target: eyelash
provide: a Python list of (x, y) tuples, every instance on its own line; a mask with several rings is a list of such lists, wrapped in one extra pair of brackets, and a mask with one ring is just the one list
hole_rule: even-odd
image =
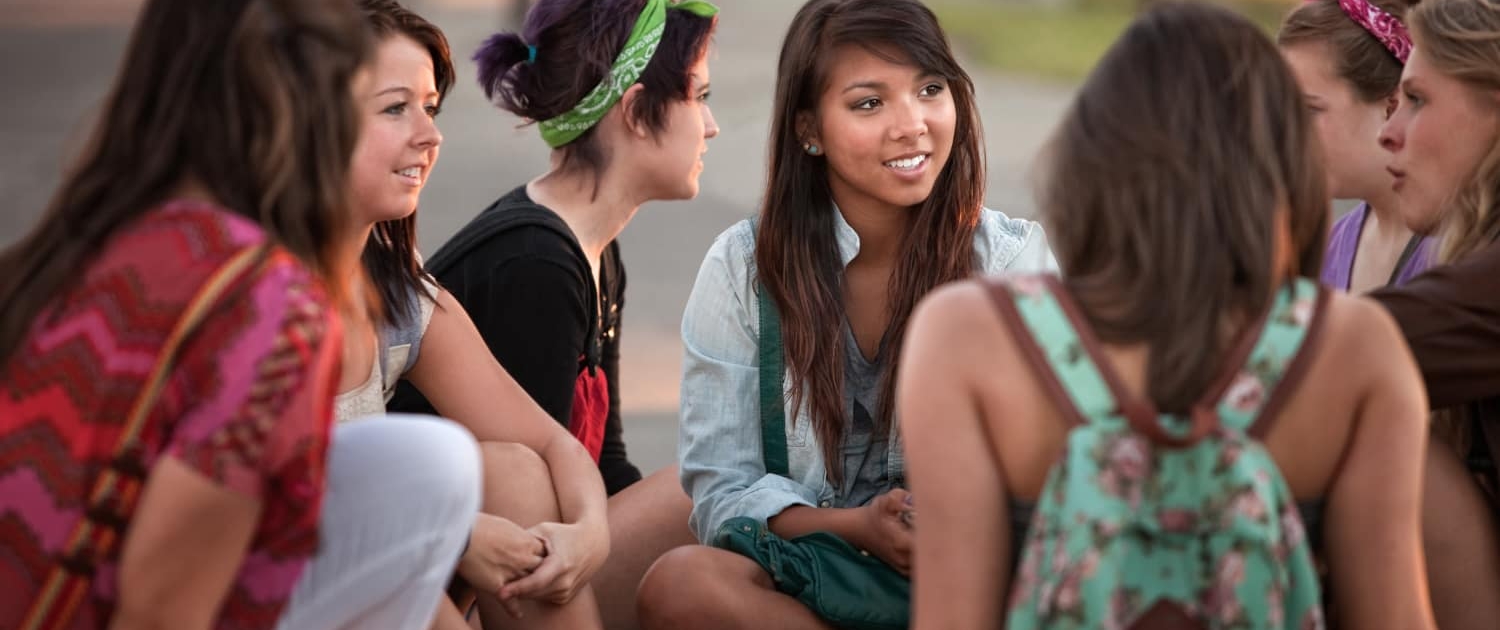
[[(404, 114), (408, 105), (405, 101), (391, 105), (382, 111), (383, 114), (397, 115), (398, 116)], [(434, 118), (438, 116), (442, 111), (440, 106), (430, 105), (423, 108), (429, 117)]]
[(697, 102), (704, 103), (708, 102), (712, 94), (711, 92), (705, 92), (697, 97)]
[[(944, 85), (937, 83), (933, 83), (923, 87), (919, 94), (927, 97), (931, 97), (941, 93), (945, 89)], [(880, 99), (872, 97), (855, 103), (852, 109), (861, 110), (867, 110), (872, 109), (880, 103)]]
[(1403, 93), (1406, 100), (1415, 107), (1420, 107), (1423, 102), (1423, 98), (1408, 91)]

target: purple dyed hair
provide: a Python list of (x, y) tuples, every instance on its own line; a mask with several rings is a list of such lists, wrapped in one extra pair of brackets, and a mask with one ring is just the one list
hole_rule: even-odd
[[(489, 37), (473, 56), (479, 67), (478, 80), (487, 97), (505, 110), (530, 121), (546, 120), (569, 111), (604, 78), (623, 47), (646, 0), (540, 0), (528, 13), (520, 33), (502, 32)], [(690, 97), (690, 69), (705, 53), (717, 18), (704, 18), (685, 11), (668, 11), (663, 41), (638, 82), (645, 88), (629, 114), (657, 134), (664, 130), (669, 103)], [(581, 168), (594, 173), (602, 172), (608, 158), (592, 129), (564, 147), (563, 169)], [(536, 62), (528, 63), (528, 43), (537, 47)]]

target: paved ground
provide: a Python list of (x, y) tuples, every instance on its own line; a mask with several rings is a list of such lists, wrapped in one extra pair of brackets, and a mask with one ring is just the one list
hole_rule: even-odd
[[(677, 325), (701, 257), (715, 235), (756, 208), (763, 186), (764, 153), (778, 44), (801, 0), (726, 0), (711, 66), (714, 90), (713, 107), (723, 133), (710, 144), (700, 197), (690, 202), (658, 203), (644, 208), (621, 238), (631, 277), (627, 323), (624, 333), (622, 394), (628, 446), (644, 470), (654, 470), (674, 461), (677, 393), (681, 349)], [(0, 157), (0, 247), (14, 241), (34, 221), (50, 195), (67, 156), (77, 151), (118, 63), (137, 0), (0, 0), (0, 85), (4, 90), (0, 132), (7, 148)], [(515, 130), (518, 120), (489, 106), (473, 83), (474, 67), (468, 58), (485, 36), (504, 26), (505, 2), (497, 0), (409, 0), (407, 4), (443, 27), (451, 39), (461, 79), (440, 120), (446, 139), (440, 163), (426, 191), (419, 214), (422, 247), (430, 252), (495, 197), (533, 175), (546, 163), (547, 149), (532, 129)], [(1030, 160), (1072, 95), (1068, 88), (976, 72), (989, 158), (989, 206), (1028, 217), (1033, 207), (1025, 185)]]

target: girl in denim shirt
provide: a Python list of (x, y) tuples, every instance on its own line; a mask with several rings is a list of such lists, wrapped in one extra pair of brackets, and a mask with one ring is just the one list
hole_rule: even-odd
[[(894, 432), (891, 369), (898, 361), (906, 322), (917, 299), (944, 282), (1003, 271), (1052, 269), (1055, 264), (1040, 226), (985, 209), (982, 146), (972, 82), (955, 61), (935, 17), (917, 0), (812, 0), (794, 18), (780, 57), (768, 190), (759, 218), (739, 222), (720, 236), (706, 255), (683, 318), (684, 359), (680, 451), (682, 484), (694, 501), (690, 524), (700, 542), (709, 543), (722, 523), (737, 516), (766, 521), (772, 533), (787, 539), (815, 531), (831, 532), (905, 574), (909, 567), (911, 505), (906, 491), (899, 436)], [(638, 598), (644, 627), (828, 627), (801, 602), (776, 590), (769, 574), (749, 558), (706, 546), (689, 546), (669, 552), (647, 573)], [(758, 369), (759, 292), (766, 291), (779, 312), (786, 370), (784, 396), (788, 475), (769, 474), (763, 461)]]

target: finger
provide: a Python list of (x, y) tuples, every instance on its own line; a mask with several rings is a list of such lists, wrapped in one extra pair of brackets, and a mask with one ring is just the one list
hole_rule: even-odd
[(524, 616), (521, 608), (519, 599), (508, 599), (501, 596), (498, 600), (508, 615), (514, 619), (519, 620)]
[(563, 570), (561, 561), (548, 559), (544, 559), (536, 569), (529, 575), (521, 579), (506, 585), (501, 591), (501, 598), (508, 598), (519, 597), (529, 599), (538, 599), (540, 593), (549, 593), (553, 583)]

